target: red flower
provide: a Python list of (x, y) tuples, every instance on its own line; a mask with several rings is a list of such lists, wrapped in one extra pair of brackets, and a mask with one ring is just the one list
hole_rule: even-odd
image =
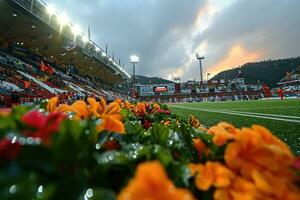
[(32, 111), (28, 113), (22, 117), (22, 121), (27, 125), (33, 128), (38, 129), (42, 129), (42, 128), (44, 125), (46, 121), (46, 118), (44, 114), (36, 110), (35, 110), (33, 111)]
[(21, 149), (21, 145), (17, 142), (16, 143), (12, 143), (12, 141), (6, 138), (0, 140), (0, 157), (7, 159), (11, 159), (9, 160), (15, 159)]
[(120, 144), (114, 139), (113, 140), (109, 140), (104, 143), (104, 149), (107, 150), (116, 150), (120, 148)]
[(149, 120), (144, 120), (143, 126), (145, 129), (149, 129), (152, 125), (152, 122), (147, 121)]
[(160, 113), (168, 115), (172, 113), (168, 110), (159, 109), (158, 111), (157, 109), (157, 113)]
[(35, 129), (35, 131), (25, 131), (24, 134), (31, 137), (36, 138), (40, 138), (44, 143), (49, 144), (49, 140), (51, 135), (59, 130), (60, 123), (65, 119), (65, 115), (61, 113), (56, 112), (50, 113), (50, 114), (46, 116), (43, 114), (37, 111), (33, 111), (28, 113), (22, 117), (22, 121), (27, 125)]

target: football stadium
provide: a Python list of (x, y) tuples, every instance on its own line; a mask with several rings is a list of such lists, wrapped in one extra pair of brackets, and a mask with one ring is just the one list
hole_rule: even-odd
[[(214, 0), (193, 1), (182, 3), (172, 0), (163, 3), (157, 0), (141, 2), (120, 2), (116, 0), (82, 1), (55, 1), (57, 5), (45, 0), (0, 0), (0, 200), (25, 200), (29, 199), (54, 200), (60, 199), (81, 200), (157, 200), (176, 199), (180, 200), (199, 199), (232, 200), (251, 199), (300, 200), (300, 68), (299, 33), (296, 27), (285, 36), (278, 29), (271, 43), (267, 38), (273, 37), (277, 16), (273, 11), (279, 9), (289, 17), (279, 27), (283, 29), (299, 22), (299, 16), (293, 9), (300, 5), (297, 1), (274, 3), (253, 1), (251, 5), (244, 0), (226, 0), (222, 3)], [(236, 16), (234, 8), (247, 8), (255, 10), (264, 9), (268, 6), (272, 7), (260, 19), (265, 28), (254, 31), (255, 27), (248, 15), (238, 10)], [(90, 25), (86, 31), (74, 20), (76, 16), (87, 16), (84, 23), (97, 25), (95, 32), (91, 33)], [(123, 52), (123, 61), (107, 44), (112, 41), (118, 52)], [(239, 28), (238, 18), (254, 27), (251, 31), (243, 25)], [(283, 40), (274, 46), (278, 34)], [(236, 25), (236, 31), (226, 35), (230, 26), (234, 31)], [(135, 7), (137, 16), (130, 16)], [(194, 19), (183, 25), (189, 16)], [(73, 16), (69, 17), (67, 11), (73, 10)], [(173, 9), (175, 15), (170, 16), (169, 9)], [(271, 47), (268, 54), (267, 43)], [(218, 30), (224, 34), (215, 34)], [(285, 50), (285, 42), (289, 45)]]

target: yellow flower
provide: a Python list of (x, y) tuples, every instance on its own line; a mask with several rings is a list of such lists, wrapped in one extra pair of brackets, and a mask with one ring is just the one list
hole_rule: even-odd
[(140, 164), (137, 168), (136, 173), (134, 178), (130, 180), (129, 184), (124, 188), (118, 196), (116, 200), (177, 200), (193, 200), (194, 198), (188, 189), (184, 189), (176, 188), (172, 182), (168, 177), (162, 165), (157, 161), (153, 161), (151, 162), (147, 162)]
[(190, 115), (188, 122), (189, 124), (195, 128), (197, 128), (201, 126), (201, 125), (198, 119), (195, 118), (194, 115)]

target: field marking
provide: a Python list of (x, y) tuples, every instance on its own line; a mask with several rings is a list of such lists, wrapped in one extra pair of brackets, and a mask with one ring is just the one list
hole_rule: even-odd
[(274, 106), (272, 107), (251, 107), (245, 108), (247, 107), (233, 108), (236, 110), (249, 110), (247, 109), (251, 110), (262, 109), (268, 110), (266, 109), (281, 109), (292, 108), (296, 108), (300, 109), (300, 106)]
[(195, 108), (181, 106), (169, 105), (170, 106), (176, 108), (186, 109), (191, 110), (196, 110), (206, 112), (218, 113), (221, 114), (234, 115), (248, 117), (256, 118), (267, 119), (279, 121), (291, 122), (296, 123), (300, 123), (300, 120), (292, 119), (276, 118), (274, 117), (262, 116), (247, 114), (237, 113), (228, 111), (214, 110), (205, 109)]
[(252, 115), (265, 116), (277, 117), (282, 118), (289, 118), (300, 119), (300, 116), (296, 116), (282, 115), (277, 114), (261, 113), (246, 112), (242, 112), (234, 110), (223, 110), (226, 111), (233, 112), (235, 113), (248, 114)]
[[(272, 109), (281, 109), (292, 108), (296, 108), (300, 109), (300, 106), (275, 106), (271, 107), (242, 107), (236, 108), (235, 106), (234, 110), (236, 111), (243, 110), (254, 110), (265, 109), (263, 110)], [(226, 108), (217, 108), (215, 109), (222, 110), (229, 110)], [(191, 104), (187, 105), (187, 107), (193, 107), (189, 105)], [(171, 105), (176, 105), (174, 104), (168, 104)]]

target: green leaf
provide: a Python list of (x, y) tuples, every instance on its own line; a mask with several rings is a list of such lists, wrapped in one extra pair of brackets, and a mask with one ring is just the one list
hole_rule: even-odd
[(152, 140), (154, 144), (159, 144), (165, 146), (167, 146), (168, 142), (169, 134), (169, 128), (165, 126), (155, 123), (152, 128), (151, 131)]

